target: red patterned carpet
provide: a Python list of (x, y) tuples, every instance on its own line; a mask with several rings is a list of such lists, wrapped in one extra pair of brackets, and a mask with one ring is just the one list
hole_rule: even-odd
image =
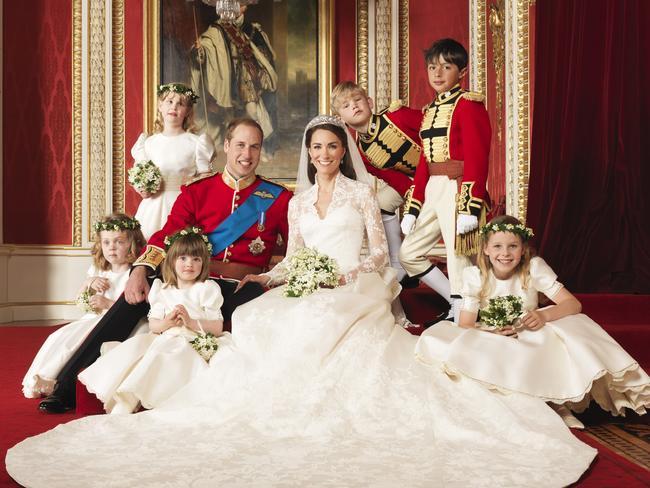
[[(575, 486), (582, 488), (623, 487), (630, 488), (650, 486), (650, 470), (642, 466), (650, 459), (650, 414), (642, 417), (631, 416), (627, 419), (612, 418), (596, 409), (591, 409), (581, 417), (588, 427), (585, 432), (575, 432), (580, 439), (598, 449), (599, 455), (592, 466)], [(3, 366), (0, 370), (0, 454), (3, 460), (7, 449), (26, 437), (43, 432), (80, 416), (74, 413), (59, 415), (42, 415), (37, 409), (38, 400), (24, 398), (21, 393), (20, 381), (36, 352), (47, 335), (56, 329), (49, 327), (23, 327), (7, 326), (0, 328), (0, 355), (3, 359)], [(582, 295), (583, 311), (596, 320), (638, 360), (646, 370), (650, 369), (650, 320), (648, 314), (650, 307), (650, 296), (614, 295)], [(407, 290), (404, 297), (404, 307), (412, 319), (424, 321), (434, 314), (441, 304), (424, 289)], [(3, 461), (0, 473), (0, 486), (20, 486), (7, 475)]]

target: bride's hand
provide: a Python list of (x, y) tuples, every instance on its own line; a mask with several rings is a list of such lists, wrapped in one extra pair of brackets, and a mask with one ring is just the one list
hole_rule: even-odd
[(510, 337), (517, 338), (517, 330), (513, 327), (504, 327), (502, 328), (498, 328), (490, 329), (489, 332), (496, 334)]
[(268, 286), (271, 280), (269, 276), (261, 274), (258, 275), (254, 274), (248, 274), (239, 282), (235, 290), (235, 293), (248, 283), (253, 282), (257, 283), (264, 287)]

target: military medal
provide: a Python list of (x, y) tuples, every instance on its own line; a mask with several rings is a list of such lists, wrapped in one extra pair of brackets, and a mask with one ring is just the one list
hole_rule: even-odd
[(252, 241), (249, 245), (249, 250), (252, 254), (256, 256), (262, 254), (266, 248), (264, 242), (259, 235), (257, 238)]
[(265, 212), (261, 212), (258, 220), (257, 229), (259, 232), (263, 232), (265, 229)]

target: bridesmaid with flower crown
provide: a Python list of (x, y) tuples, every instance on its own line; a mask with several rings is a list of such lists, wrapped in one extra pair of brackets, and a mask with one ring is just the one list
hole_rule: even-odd
[[(415, 350), (420, 360), (433, 364), (441, 363), (450, 376), (463, 375), (479, 381), (492, 389), (508, 393), (523, 393), (543, 399), (556, 409), (569, 427), (580, 428), (585, 426), (568, 411), (582, 412), (594, 401), (602, 408), (616, 415), (623, 415), (626, 407), (642, 415), (650, 405), (650, 378), (634, 359), (596, 323), (581, 312), (581, 304), (557, 279), (557, 275), (541, 257), (533, 257), (528, 241), (534, 233), (514, 217), (505, 215), (494, 219), (481, 229), (481, 244), (476, 266), (465, 268), (463, 275), (463, 297), (459, 326), (444, 321), (424, 332)], [(538, 291), (547, 296), (555, 304), (538, 308)], [(518, 304), (522, 308), (521, 313), (502, 320)], [(521, 317), (513, 322), (516, 315)]]
[(162, 185), (154, 192), (134, 184), (135, 191), (143, 198), (136, 213), (136, 217), (141, 223), (145, 239), (149, 239), (153, 233), (162, 228), (180, 191), (180, 186), (200, 174), (208, 174), (211, 170), (211, 160), (215, 152), (212, 140), (205, 134), (198, 136), (194, 132), (194, 113), (193, 106), (199, 98), (192, 89), (180, 83), (171, 83), (158, 86), (158, 112), (154, 125), (155, 133), (150, 136), (142, 133), (132, 148), (131, 153), (137, 165), (150, 161), (159, 168), (162, 178)]

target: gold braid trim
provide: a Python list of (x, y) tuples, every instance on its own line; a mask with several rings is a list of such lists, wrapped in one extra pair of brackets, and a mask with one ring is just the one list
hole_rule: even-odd
[(480, 229), (486, 224), (487, 218), (487, 208), (483, 205), (478, 220), (478, 227), (472, 231), (459, 235), (457, 233), (455, 240), (455, 251), (456, 255), (465, 256), (469, 257), (478, 254), (479, 250), (481, 237), (480, 234)]
[(144, 253), (134, 262), (134, 266), (140, 265), (144, 265), (149, 267), (154, 270), (162, 263), (165, 258), (166, 254), (164, 250), (156, 246), (151, 245), (147, 245)]

